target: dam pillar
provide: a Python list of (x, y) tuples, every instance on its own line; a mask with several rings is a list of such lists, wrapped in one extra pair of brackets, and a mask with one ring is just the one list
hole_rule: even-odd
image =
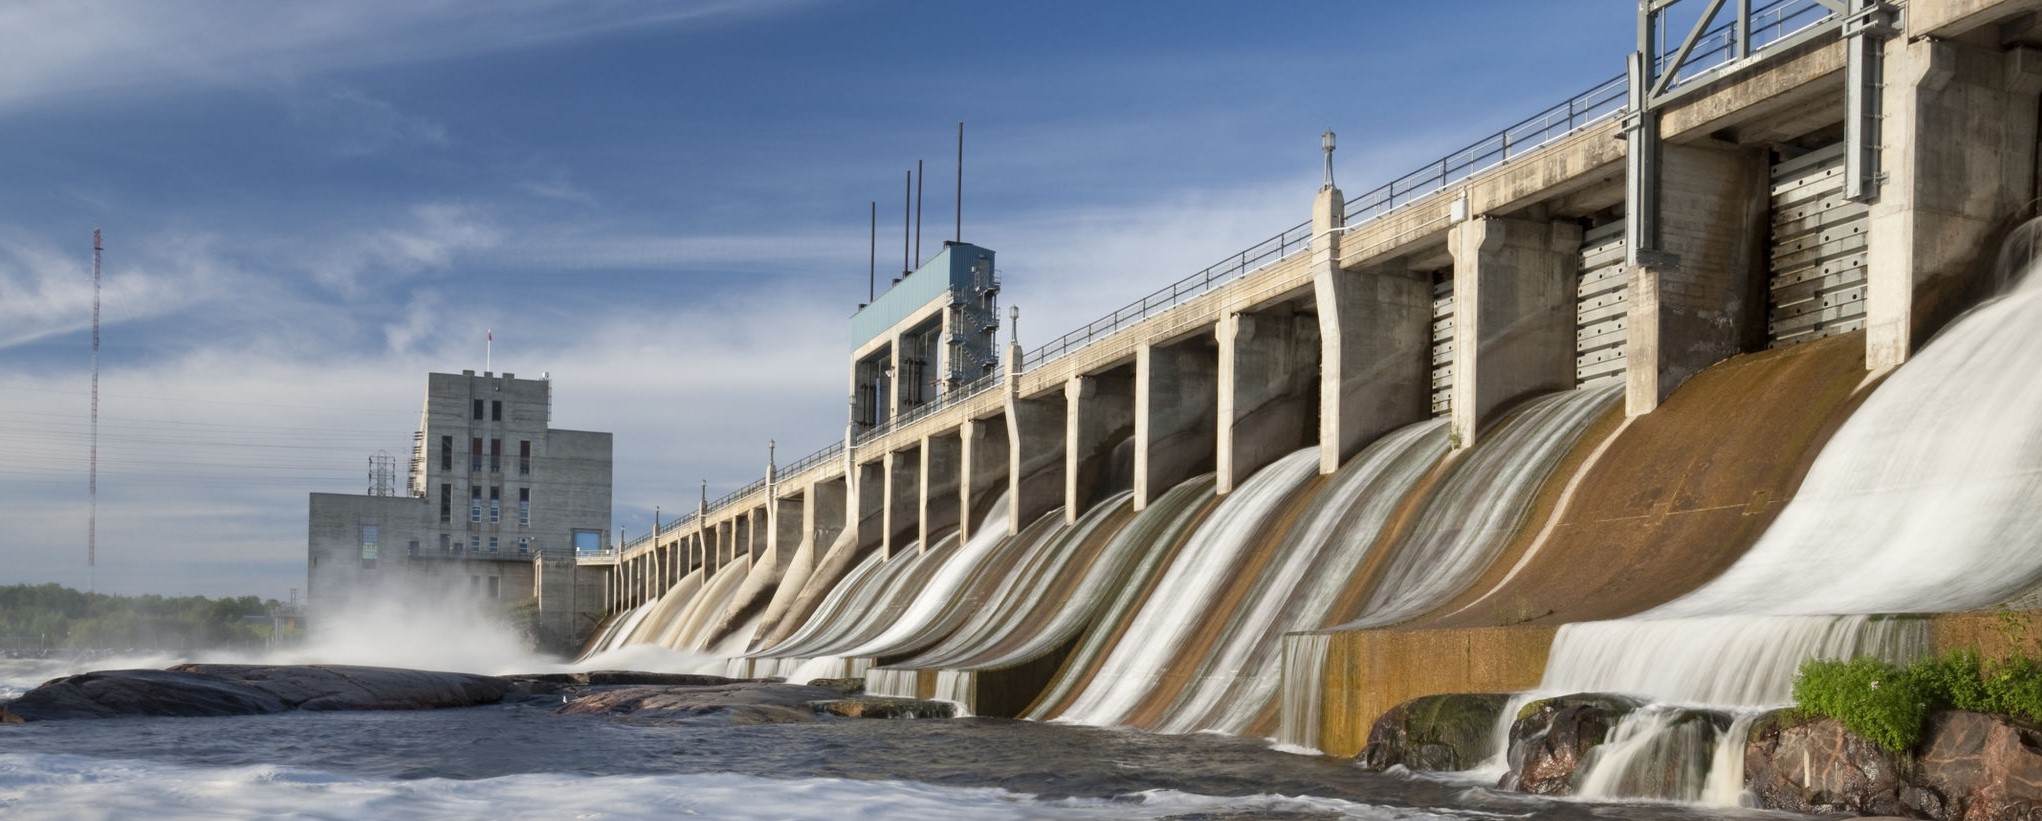
[(1313, 286), (1321, 336), (1319, 440), (1321, 473), (1331, 473), (1368, 444), (1398, 428), (1430, 417), (1431, 371), (1429, 363), (1433, 309), (1432, 283), (1429, 274), (1411, 272), (1401, 261), (1353, 272), (1339, 267), (1345, 204), (1339, 188), (1323, 187), (1314, 203), (1312, 252)]
[(809, 494), (803, 493), (800, 497), (784, 499), (768, 494), (768, 506), (769, 536), (765, 551), (775, 569), (784, 569), (808, 531), (807, 505), (804, 498)]
[(2030, 209), (2035, 193), (2038, 89), (2042, 89), (2042, 52), (2023, 46), (2004, 51), (1951, 40), (1908, 36), (1886, 40), (1880, 105), (1879, 168), (1885, 177), (1868, 212), (1866, 315), (1867, 368), (1878, 372), (1897, 366), (1966, 307), (1989, 295), (1996, 286), (1992, 272), (1999, 241)]
[(952, 433), (923, 438), (919, 449), (921, 454), (919, 496), (919, 541), (925, 550), (932, 544), (932, 539), (957, 526), (960, 512), (960, 434)]
[(856, 546), (860, 550), (883, 546), (886, 469), (882, 456), (882, 460), (854, 464), (855, 479), (850, 483), (847, 526), (857, 528)]
[(1075, 376), (1066, 383), (1066, 405), (1067, 409), (1064, 508), (1066, 524), (1073, 523), (1104, 492), (1112, 492), (1121, 483), (1113, 475), (1115, 445), (1133, 435), (1134, 415), (1134, 378), (1130, 368), (1123, 366), (1102, 374)]
[[(882, 511), (882, 548), (889, 558), (905, 548), (919, 535), (918, 515), (920, 508), (920, 447), (888, 453), (883, 460), (884, 467), (883, 492), (885, 501)], [(920, 545), (923, 550), (928, 545)]]
[(1723, 145), (1668, 144), (1660, 147), (1660, 245), (1669, 257), (1633, 266), (1626, 291), (1629, 328), (1625, 343), (1627, 416), (1648, 413), (1697, 371), (1742, 351), (1763, 347), (1763, 299), (1755, 299), (1764, 277), (1770, 182), (1767, 158), (1762, 150)]
[(1173, 486), (1214, 468), (1214, 439), (1217, 429), (1218, 362), (1214, 336), (1210, 332), (1170, 345), (1143, 344), (1137, 351), (1134, 392), (1134, 421), (1133, 504), (1138, 511)]
[(1004, 393), (1009, 451), (1007, 472), (1010, 501), (1007, 526), (1009, 535), (1017, 535), (1023, 526), (1064, 501), (1065, 440), (1068, 422), (1064, 396), (1057, 392), (1024, 399), (1020, 394), (1023, 353), (1017, 341), (1011, 341), (1007, 348)]
[(1320, 342), (1317, 322), (1311, 317), (1297, 314), (1291, 305), (1283, 305), (1260, 312), (1227, 313), (1218, 324), (1217, 413), (1215, 467), (1217, 492), (1223, 495), (1261, 468), (1306, 445), (1317, 435), (1316, 417), (1318, 393), (1309, 383), (1316, 375)]
[(820, 552), (828, 549), (846, 526), (847, 496), (847, 482), (842, 478), (821, 480), (810, 486), (803, 498), (803, 538), (813, 537), (814, 547), (820, 559)]
[[(960, 509), (960, 539), (969, 539), (977, 526), (982, 526), (989, 509), (1005, 486), (1009, 453), (1004, 415), (986, 419), (965, 421), (960, 430), (960, 480), (959, 487)], [(993, 526), (1006, 526), (1004, 521)]]
[(1582, 229), (1576, 224), (1480, 216), (1460, 222), (1449, 229), (1448, 246), (1454, 262), (1453, 281), (1454, 337), (1451, 424), (1458, 447), (1472, 447), (1484, 427), (1513, 402), (1541, 393), (1571, 389), (1575, 383), (1576, 284)]

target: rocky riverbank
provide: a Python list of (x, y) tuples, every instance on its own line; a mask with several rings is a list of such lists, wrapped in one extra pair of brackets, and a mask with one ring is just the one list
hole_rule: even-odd
[(14, 723), (130, 716), (222, 716), (271, 714), (288, 711), (417, 710), (478, 706), (511, 700), (560, 701), (556, 713), (600, 715), (647, 723), (784, 723), (816, 720), (818, 716), (906, 718), (954, 716), (954, 705), (908, 699), (886, 699), (850, 694), (836, 681), (827, 686), (794, 685), (777, 680), (743, 680), (712, 676), (613, 671), (502, 676), (340, 665), (251, 665), (185, 664), (168, 668), (97, 671), (52, 680), (0, 706), (0, 722)]
[[(1785, 710), (1758, 718), (1746, 733), (1742, 758), (1746, 803), (1762, 808), (1823, 815), (1840, 814), (1962, 821), (2031, 821), (2042, 816), (2042, 726), (2007, 716), (1952, 710), (1932, 714), (1921, 743), (1907, 753), (1894, 753), (1845, 728), (1840, 722)], [(1587, 767), (1624, 717), (1643, 706), (1627, 696), (1580, 694), (1542, 700), (1525, 706), (1510, 726), (1510, 768), (1498, 788), (1552, 796), (1577, 795)], [(1386, 713), (1372, 727), (1367, 748), (1355, 761), (1360, 768), (1381, 770), (1400, 765), (1414, 770), (1455, 771), (1480, 762), (1488, 749), (1506, 697), (1483, 694), (1455, 694), (1418, 698)], [(1732, 724), (1727, 714), (1692, 709), (1667, 718), (1670, 723), (1692, 723), (1703, 738), (1688, 755), (1666, 757), (1659, 766), (1632, 777), (1641, 797), (1664, 796), (1672, 783), (1707, 773), (1711, 762), (1703, 758)]]

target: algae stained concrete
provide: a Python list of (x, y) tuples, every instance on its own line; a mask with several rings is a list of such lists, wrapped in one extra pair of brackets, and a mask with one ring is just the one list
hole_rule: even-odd
[[(1719, 574), (1744, 553), (1792, 496), (1822, 445), (1863, 397), (1862, 333), (1853, 333), (1767, 352), (1733, 357), (1694, 376), (1652, 414), (1632, 419), (1601, 454), (1575, 453), (1548, 484), (1523, 529), (1479, 581), (1457, 599), (1410, 627), (1473, 627), (1524, 623), (1553, 624), (1627, 616), (1682, 595)], [(1593, 449), (1603, 437), (1589, 435), (1578, 450)]]

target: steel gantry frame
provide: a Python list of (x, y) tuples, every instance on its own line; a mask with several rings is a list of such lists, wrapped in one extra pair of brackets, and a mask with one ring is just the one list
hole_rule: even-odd
[[(1876, 198), (1879, 181), (1879, 105), (1884, 41), (1898, 32), (1899, 8), (1883, 0), (1778, 0), (1755, 7), (1753, 0), (1708, 0), (1677, 48), (1665, 49), (1673, 10), (1690, 0), (1639, 0), (1637, 48), (1629, 57), (1629, 103), (1623, 122), (1627, 143), (1626, 238), (1631, 265), (1661, 265), (1678, 263), (1660, 244), (1659, 195), (1661, 164), (1660, 115), (1663, 109), (1684, 97), (1757, 65), (1761, 54), (1840, 34), (1846, 45), (1846, 197), (1862, 202)], [(1819, 20), (1782, 34), (1760, 46), (1754, 44), (1755, 24), (1768, 15), (1780, 26), (1790, 17), (1818, 9), (1825, 11)], [(1695, 49), (1707, 38), (1728, 40), (1699, 56)]]

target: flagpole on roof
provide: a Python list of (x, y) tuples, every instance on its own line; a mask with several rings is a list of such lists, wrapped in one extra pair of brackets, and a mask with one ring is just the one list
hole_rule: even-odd
[(489, 373), (493, 372), (492, 362), (493, 356), (493, 329), (486, 329), (486, 338), (485, 373)]

